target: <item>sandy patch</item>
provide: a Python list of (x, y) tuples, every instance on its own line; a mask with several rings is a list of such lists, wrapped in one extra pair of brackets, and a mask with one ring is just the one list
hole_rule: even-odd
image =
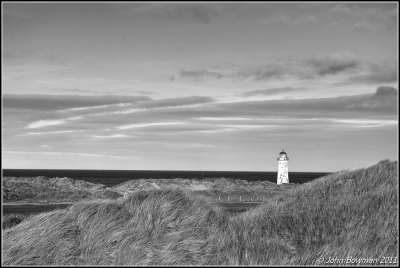
[(157, 183), (153, 182), (150, 184), (156, 189), (161, 189), (161, 188)]
[(188, 186), (191, 190), (206, 190), (210, 189), (208, 187), (204, 185), (193, 184)]

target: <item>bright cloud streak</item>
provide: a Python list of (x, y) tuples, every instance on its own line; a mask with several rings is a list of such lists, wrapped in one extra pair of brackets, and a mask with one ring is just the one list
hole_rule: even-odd
[(115, 134), (111, 135), (107, 135), (103, 136), (99, 135), (93, 135), (92, 137), (101, 139), (116, 138), (123, 138), (130, 137), (129, 135), (121, 134)]
[(394, 120), (373, 120), (363, 119), (359, 120), (349, 119), (333, 119), (330, 121), (334, 122), (348, 124), (357, 127), (376, 127), (389, 126), (398, 125), (398, 121)]
[(61, 131), (57, 131), (41, 132), (29, 132), (25, 134), (21, 134), (20, 136), (27, 135), (42, 135), (55, 134), (72, 133), (81, 132), (84, 130), (63, 130)]
[(31, 123), (26, 127), (29, 128), (40, 128), (49, 126), (60, 125), (64, 124), (67, 122), (64, 120), (40, 120)]
[(184, 124), (181, 122), (160, 122), (158, 123), (149, 123), (133, 124), (125, 125), (117, 127), (117, 129), (126, 130), (124, 129), (139, 128), (143, 128), (155, 126), (160, 126), (175, 125)]
[(247, 120), (254, 120), (254, 118), (244, 117), (199, 117), (194, 119), (201, 120), (218, 121), (222, 121), (226, 120), (226, 121)]
[(79, 120), (84, 118), (81, 116), (73, 116), (75, 117), (64, 118), (66, 119), (52, 120), (41, 120), (33, 122), (29, 124), (28, 124), (27, 128), (42, 128), (44, 127), (58, 125), (65, 124), (70, 120)]

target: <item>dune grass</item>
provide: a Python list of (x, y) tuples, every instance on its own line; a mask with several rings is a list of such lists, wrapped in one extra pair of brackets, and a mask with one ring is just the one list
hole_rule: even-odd
[(314, 264), (319, 257), (364, 258), (398, 257), (398, 177), (397, 162), (383, 161), (366, 169), (338, 172), (283, 192), (270, 198), (267, 202), (252, 210), (230, 218), (224, 210), (199, 194), (181, 190), (155, 190), (138, 192), (126, 199), (82, 201), (65, 210), (54, 211), (37, 215), (3, 231), (3, 264), (8, 265), (251, 265)]
[(106, 265), (124, 265), (128, 264), (143, 265), (177, 265), (192, 264), (201, 265), (226, 263), (223, 245), (220, 242), (228, 223), (228, 215), (220, 208), (215, 206), (207, 200), (199, 196), (193, 197), (183, 191), (152, 191), (137, 193), (124, 201), (114, 200), (104, 200), (84, 201), (76, 204), (66, 210), (54, 211), (37, 215), (5, 231), (3, 235), (3, 262), (7, 265), (38, 265), (42, 264), (61, 265), (83, 265), (87, 264)]
[(398, 177), (397, 162), (382, 161), (371, 167), (350, 172), (341, 172), (335, 173), (293, 189), (284, 194), (273, 198), (267, 203), (255, 209), (234, 218), (231, 224), (236, 227), (241, 243), (237, 246), (241, 256), (239, 261), (241, 265), (276, 264), (316, 264), (316, 260), (322, 256), (326, 262), (330, 257), (347, 258), (371, 258), (394, 257), (398, 256)]
[(92, 196), (92, 192), (96, 191), (103, 190), (105, 186), (101, 184), (96, 184), (87, 182), (80, 180), (74, 180), (70, 178), (49, 178), (41, 176), (35, 177), (2, 177), (2, 190), (3, 202), (16, 202), (20, 201), (33, 202), (41, 201), (54, 202), (78, 201)]

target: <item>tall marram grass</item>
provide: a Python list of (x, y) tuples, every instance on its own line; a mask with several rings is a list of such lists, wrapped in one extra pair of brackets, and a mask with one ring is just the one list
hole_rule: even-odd
[(371, 167), (350, 172), (338, 172), (295, 188), (282, 195), (273, 198), (265, 205), (236, 217), (231, 224), (235, 227), (235, 235), (240, 237), (240, 242), (237, 246), (237, 250), (240, 254), (239, 263), (243, 265), (276, 264), (315, 264), (316, 260), (322, 256), (327, 261), (329, 257), (348, 258), (369, 258), (394, 257), (398, 256), (398, 177), (397, 162), (382, 161)]
[(344, 258), (373, 258), (398, 256), (398, 177), (397, 162), (382, 161), (370, 168), (335, 173), (286, 191), (269, 199), (265, 204), (253, 210), (231, 218), (220, 208), (205, 198), (190, 192), (171, 190), (139, 192), (124, 200), (97, 200), (80, 202), (67, 209), (40, 214), (29, 218), (3, 232), (3, 264), (10, 265), (146, 265), (256, 265), (291, 264), (313, 264), (320, 256)]
[(40, 214), (5, 231), (3, 236), (4, 264), (22, 265), (38, 265), (43, 264), (66, 265), (83, 265), (87, 264), (106, 265), (162, 265), (192, 264), (201, 265), (226, 263), (223, 241), (224, 231), (228, 226), (228, 216), (220, 207), (215, 207), (207, 200), (199, 196), (193, 197), (183, 191), (151, 191), (137, 193), (125, 201), (111, 200), (96, 200), (77, 203), (67, 210), (61, 210)]

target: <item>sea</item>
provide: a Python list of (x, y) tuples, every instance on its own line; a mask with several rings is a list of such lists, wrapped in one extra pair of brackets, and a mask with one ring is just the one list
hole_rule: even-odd
[[(99, 183), (108, 187), (112, 187), (130, 180), (145, 179), (172, 179), (176, 178), (189, 179), (195, 179), (199, 180), (204, 179), (212, 179), (223, 178), (238, 179), (250, 181), (267, 181), (276, 182), (277, 176), (277, 172), (232, 171), (200, 171), (154, 170), (86, 170), (64, 169), (2, 169), (3, 176), (18, 177), (34, 177), (38, 176), (51, 177), (68, 177), (77, 180), (82, 180), (93, 183)], [(302, 184), (326, 175), (330, 172), (289, 172), (289, 181), (292, 183), (297, 183)]]

